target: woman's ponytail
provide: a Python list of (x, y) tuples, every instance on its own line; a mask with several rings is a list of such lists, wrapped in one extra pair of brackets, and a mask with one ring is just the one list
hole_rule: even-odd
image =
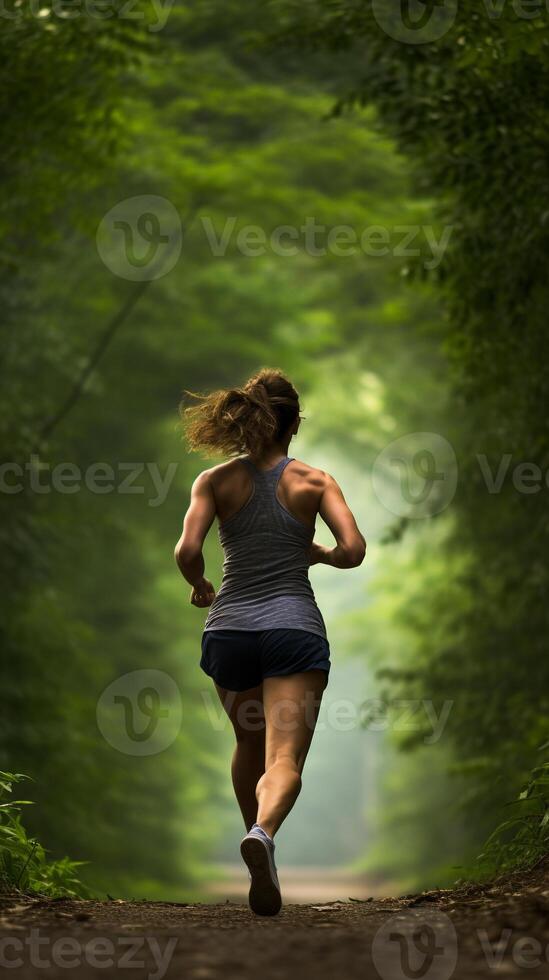
[(291, 384), (280, 372), (265, 369), (251, 379), (241, 388), (224, 389), (207, 395), (186, 394), (195, 399), (197, 404), (180, 409), (190, 450), (201, 450), (207, 453), (220, 453), (231, 456), (246, 453), (252, 456), (259, 456), (264, 448), (281, 437), (299, 414), (299, 396)]

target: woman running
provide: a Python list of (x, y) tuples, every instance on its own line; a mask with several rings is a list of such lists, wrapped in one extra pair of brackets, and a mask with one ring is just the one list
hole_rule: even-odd
[[(308, 566), (321, 562), (337, 568), (356, 568), (364, 559), (366, 543), (336, 481), (326, 473), (288, 456), (289, 443), (300, 427), (299, 395), (289, 381), (277, 370), (262, 370), (242, 387), (220, 391), (198, 399), (198, 403), (183, 412), (190, 449), (222, 453), (231, 459), (201, 473), (193, 484), (190, 504), (175, 552), (177, 564), (192, 588), (190, 603), (199, 608), (210, 607), (202, 639), (201, 667), (211, 678), (235, 731), (236, 745), (232, 761), (232, 781), (247, 831), (240, 850), (251, 876), (250, 907), (256, 914), (273, 915), (281, 909), (281, 897), (274, 859), (274, 836), (301, 792), (301, 776), (330, 669), (330, 651), (323, 619), (308, 578)], [(204, 573), (203, 542), (216, 516), (224, 555), (222, 584), (217, 594)], [(313, 541), (317, 513), (327, 523), (337, 544), (329, 549)]]

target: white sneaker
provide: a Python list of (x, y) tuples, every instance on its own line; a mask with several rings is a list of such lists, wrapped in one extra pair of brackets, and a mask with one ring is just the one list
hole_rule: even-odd
[(249, 895), (249, 902), (251, 910), (259, 915), (276, 915), (280, 910), (282, 903), (281, 895), (274, 858), (274, 844), (253, 828), (242, 840), (240, 849), (243, 859), (248, 867), (251, 879)]

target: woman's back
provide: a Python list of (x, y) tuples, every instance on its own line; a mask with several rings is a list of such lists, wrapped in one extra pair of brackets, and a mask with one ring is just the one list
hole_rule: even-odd
[(320, 490), (315, 491), (315, 484), (321, 482), (310, 468), (285, 455), (273, 466), (261, 470), (247, 458), (239, 459), (210, 471), (219, 521), (219, 537), (224, 552), (223, 581), (205, 624), (206, 630), (225, 629), (264, 630), (285, 624), (286, 628), (296, 628), (326, 636), (325, 627), (309, 581), (308, 571)]
[[(224, 523), (243, 507), (252, 494), (254, 485), (253, 477), (254, 473), (261, 474), (268, 472), (285, 459), (289, 462), (289, 457), (285, 456), (271, 464), (254, 464), (246, 457), (240, 457), (218, 465), (207, 471), (213, 488), (217, 515), (220, 523)], [(314, 529), (315, 522), (326, 480), (326, 473), (294, 458), (291, 458), (291, 466), (285, 466), (278, 475), (277, 496), (282, 505), (286, 507), (295, 518)]]

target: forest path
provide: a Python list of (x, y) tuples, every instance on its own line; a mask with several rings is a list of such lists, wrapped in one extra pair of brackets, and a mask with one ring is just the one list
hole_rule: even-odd
[(484, 886), (473, 885), (397, 898), (354, 900), (323, 904), (285, 905), (280, 915), (272, 919), (255, 917), (243, 904), (188, 904), (111, 901), (103, 902), (4, 895), (0, 901), (0, 958), (6, 974), (21, 978), (101, 978), (118, 974), (138, 980), (172, 980), (249, 980), (315, 976), (315, 980), (367, 980), (378, 977), (384, 980), (470, 980), (489, 977), (515, 977), (548, 978), (549, 974), (549, 862), (548, 858), (533, 872), (508, 876)]

